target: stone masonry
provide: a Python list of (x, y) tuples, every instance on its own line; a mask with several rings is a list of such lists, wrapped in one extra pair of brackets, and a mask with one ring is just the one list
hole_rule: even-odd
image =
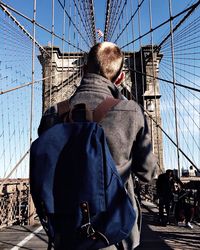
[(48, 108), (56, 103), (69, 98), (73, 93), (79, 84), (83, 73), (84, 57), (86, 56), (82, 53), (77, 53), (71, 52), (62, 54), (57, 46), (52, 48), (50, 47), (45, 47), (46, 52), (42, 51), (39, 57), (40, 62), (42, 66), (43, 72), (43, 112)]

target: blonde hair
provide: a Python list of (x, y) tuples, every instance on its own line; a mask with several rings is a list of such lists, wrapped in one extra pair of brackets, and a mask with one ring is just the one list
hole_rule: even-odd
[(123, 64), (124, 59), (122, 51), (120, 50), (118, 46), (113, 43), (109, 42), (104, 42), (102, 43), (98, 43), (92, 47), (88, 55), (87, 62), (87, 69), (89, 73), (95, 73), (103, 76), (113, 82), (116, 80), (122, 70)]

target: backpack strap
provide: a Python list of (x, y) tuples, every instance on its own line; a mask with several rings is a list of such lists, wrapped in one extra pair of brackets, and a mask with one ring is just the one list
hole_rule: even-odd
[(64, 100), (66, 101), (59, 102), (57, 105), (57, 107), (58, 115), (61, 116), (67, 113), (67, 111), (68, 113), (70, 109), (69, 100)]
[[(109, 110), (115, 106), (121, 101), (120, 99), (116, 99), (111, 97), (108, 97), (100, 103), (95, 109), (93, 112), (93, 120), (91, 117), (91, 115), (85, 104), (78, 104), (73, 107), (72, 111), (75, 110), (84, 110), (85, 112), (85, 119), (88, 120), (92, 120), (96, 122), (98, 123), (99, 122), (104, 118)], [(71, 116), (69, 101), (68, 99), (57, 104), (58, 115), (60, 119), (60, 120), (64, 121), (73, 120)]]
[(93, 121), (97, 122), (97, 123), (101, 121), (106, 115), (109, 110), (115, 106), (121, 101), (120, 99), (116, 99), (111, 97), (108, 97), (99, 104), (93, 112)]

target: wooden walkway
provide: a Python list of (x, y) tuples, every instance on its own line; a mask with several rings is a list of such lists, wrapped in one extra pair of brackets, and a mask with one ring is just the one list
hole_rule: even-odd
[[(164, 250), (168, 249), (181, 250), (195, 250), (200, 249), (200, 223), (193, 223), (194, 227), (193, 229), (189, 229), (183, 226), (167, 225), (166, 227), (162, 227), (158, 225), (157, 208), (152, 204), (148, 202), (144, 202), (143, 209), (143, 214), (142, 237), (141, 244), (136, 250)], [(37, 225), (33, 227), (25, 226), (12, 226), (0, 231), (0, 250), (16, 250), (20, 249), (33, 250), (45, 250), (47, 247), (47, 238), (45, 234), (40, 225)]]

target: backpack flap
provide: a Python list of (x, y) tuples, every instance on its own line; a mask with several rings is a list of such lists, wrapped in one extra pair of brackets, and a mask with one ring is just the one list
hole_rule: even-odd
[[(98, 145), (94, 135), (97, 125), (94, 123), (68, 123), (64, 124), (58, 124), (44, 132), (32, 145), (31, 149), (30, 168), (30, 175), (32, 191), (36, 198), (40, 197), (45, 203), (47, 213), (70, 213), (81, 201), (80, 199), (88, 200), (88, 197), (97, 201), (91, 203), (95, 204), (99, 207), (94, 207), (95, 211), (105, 211), (104, 183), (99, 182), (93, 183), (97, 175), (103, 176), (103, 169), (104, 168), (96, 170), (95, 165), (103, 165), (103, 161), (101, 149)], [(91, 150), (90, 144), (96, 145), (95, 150)], [(81, 198), (79, 195), (81, 191), (85, 196)], [(101, 174), (97, 171), (102, 171)], [(91, 185), (95, 185), (92, 188)], [(88, 185), (84, 184), (91, 183)]]

